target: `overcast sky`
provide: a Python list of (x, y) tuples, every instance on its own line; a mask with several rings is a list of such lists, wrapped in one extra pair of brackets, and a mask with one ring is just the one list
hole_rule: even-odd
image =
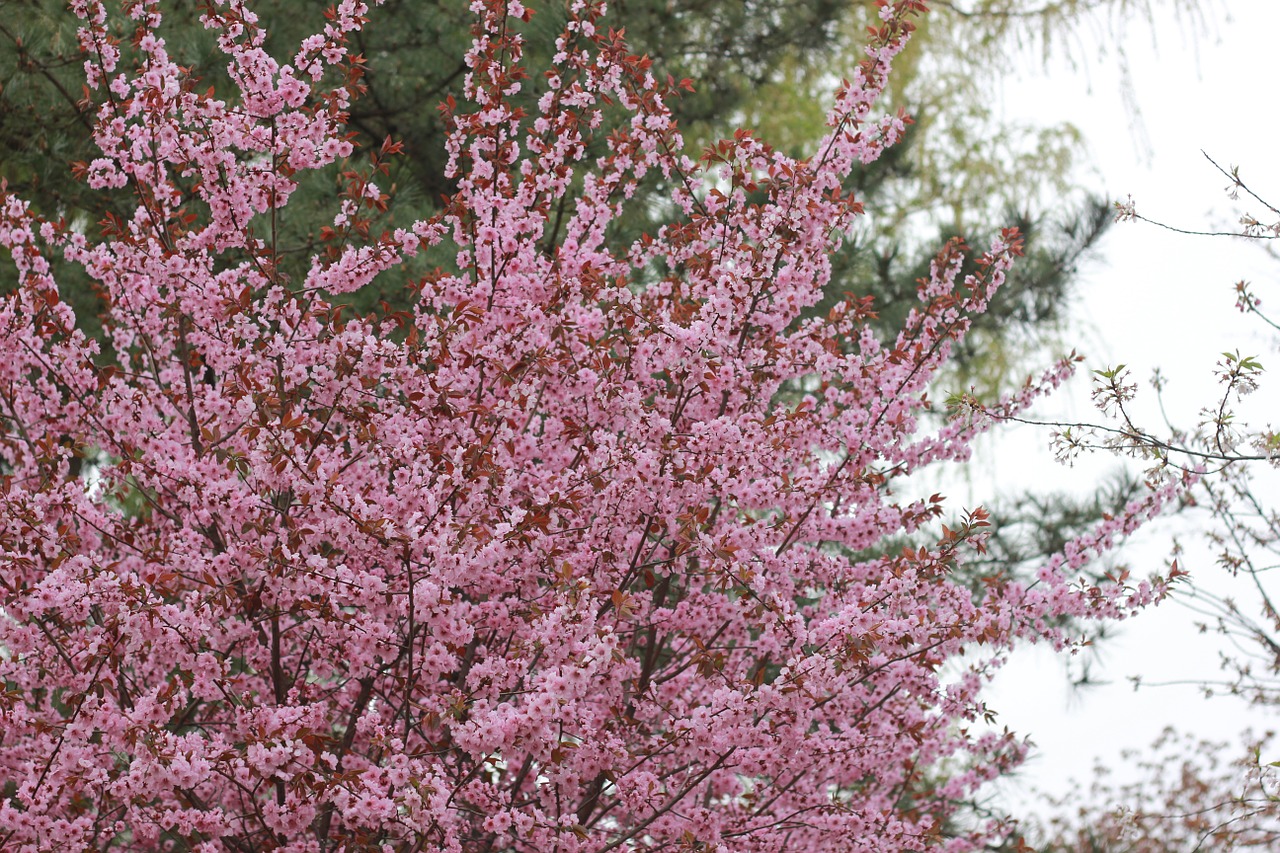
[[(1075, 70), (1063, 63), (1044, 73), (1033, 68), (1006, 83), (1002, 103), (1009, 118), (1073, 122), (1085, 133), (1092, 162), (1081, 178), (1111, 199), (1132, 195), (1142, 215), (1190, 229), (1232, 227), (1245, 208), (1263, 218), (1259, 205), (1237, 207), (1223, 192), (1228, 182), (1205, 158), (1202, 149), (1225, 167), (1241, 166), (1241, 176), (1265, 198), (1280, 199), (1279, 119), (1274, 100), (1275, 49), (1280, 33), (1280, 4), (1269, 0), (1235, 0), (1211, 6), (1230, 15), (1213, 15), (1213, 32), (1197, 36), (1167, 15), (1152, 28), (1134, 23), (1122, 44), (1140, 114), (1136, 123), (1125, 103), (1120, 71), (1114, 60), (1090, 62)], [(1071, 344), (1089, 357), (1085, 371), (1125, 362), (1143, 386), (1156, 365), (1173, 381), (1167, 395), (1174, 421), (1190, 426), (1214, 392), (1213, 366), (1223, 351), (1239, 349), (1280, 373), (1280, 353), (1259, 323), (1234, 311), (1233, 283), (1251, 279), (1265, 303), (1280, 309), (1280, 265), (1240, 240), (1181, 236), (1140, 223), (1116, 225), (1105, 240), (1100, 258), (1082, 271)], [(1068, 689), (1060, 664), (1046, 649), (1019, 654), (1000, 676), (991, 703), (1001, 714), (999, 723), (1031, 736), (1040, 748), (1028, 768), (1028, 778), (1050, 791), (1065, 791), (1071, 776), (1084, 781), (1099, 756), (1126, 776), (1119, 750), (1148, 746), (1166, 724), (1213, 739), (1230, 740), (1249, 723), (1260, 729), (1280, 723), (1229, 698), (1206, 700), (1193, 687), (1132, 688), (1126, 677), (1140, 673), (1150, 680), (1215, 677), (1217, 646), (1195, 632), (1192, 614), (1173, 603), (1124, 625), (1118, 638), (1108, 643), (1092, 675), (1113, 683), (1081, 692)], [(1087, 491), (1108, 465), (1103, 459), (1067, 470), (1048, 462), (1047, 432), (1022, 429), (1004, 437), (988, 472), (1002, 492), (1021, 485)], [(1146, 531), (1122, 556), (1139, 577), (1161, 568), (1172, 532), (1181, 531), (1188, 545), (1197, 541), (1179, 518)], [(1085, 381), (1044, 411), (1093, 419)], [(1213, 585), (1222, 582), (1206, 549), (1192, 549), (1181, 563)], [(1259, 392), (1262, 406), (1280, 412), (1280, 375)]]

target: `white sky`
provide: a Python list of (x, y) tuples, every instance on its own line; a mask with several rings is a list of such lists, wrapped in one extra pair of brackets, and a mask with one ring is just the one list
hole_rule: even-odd
[[(1280, 199), (1279, 124), (1272, 87), (1280, 25), (1280, 3), (1269, 0), (1218, 0), (1214, 32), (1196, 39), (1167, 14), (1154, 28), (1135, 22), (1123, 43), (1142, 129), (1134, 129), (1114, 59), (1042, 72), (1023, 61), (1025, 76), (1007, 81), (1002, 101), (1008, 118), (1073, 123), (1085, 133), (1093, 168), (1085, 181), (1112, 199), (1132, 194), (1143, 216), (1192, 229), (1233, 227), (1244, 208), (1265, 219), (1259, 205), (1235, 207), (1223, 191), (1228, 182), (1203, 156), (1202, 149), (1225, 167), (1241, 165), (1241, 176), (1266, 199)], [(1214, 392), (1213, 365), (1223, 351), (1239, 349), (1271, 368), (1280, 365), (1276, 342), (1257, 321), (1235, 312), (1232, 285), (1241, 278), (1252, 280), (1265, 304), (1280, 309), (1280, 265), (1255, 248), (1233, 239), (1182, 236), (1140, 223), (1115, 225), (1103, 244), (1101, 260), (1082, 269), (1070, 343), (1089, 358), (1082, 372), (1122, 362), (1130, 366), (1146, 397), (1152, 397), (1145, 383), (1156, 364), (1173, 383), (1167, 394), (1174, 420), (1189, 426)], [(1106, 645), (1092, 675), (1113, 683), (1073, 693), (1051, 651), (1034, 649), (1018, 655), (1000, 676), (990, 699), (1001, 724), (1030, 735), (1039, 747), (1023, 778), (1049, 792), (1065, 793), (1073, 778), (1088, 783), (1093, 762), (1100, 758), (1127, 779), (1120, 749), (1147, 747), (1167, 724), (1216, 740), (1232, 740), (1249, 724), (1260, 730), (1278, 722), (1229, 698), (1206, 700), (1192, 687), (1132, 688), (1127, 677), (1140, 673), (1150, 680), (1216, 677), (1217, 645), (1195, 632), (1193, 615), (1173, 602), (1122, 626), (1120, 636)], [(999, 441), (990, 475), (1002, 494), (1020, 486), (1087, 491), (1110, 459), (1063, 469), (1051, 463), (1046, 431), (1019, 429)], [(1147, 532), (1121, 556), (1138, 577), (1162, 568), (1171, 532), (1180, 531), (1188, 545), (1196, 542), (1184, 519), (1174, 519)], [(1043, 411), (1094, 420), (1085, 381)], [(1181, 564), (1212, 584), (1222, 582), (1206, 550), (1191, 550)], [(1258, 392), (1273, 405), (1280, 397), (1280, 377)]]

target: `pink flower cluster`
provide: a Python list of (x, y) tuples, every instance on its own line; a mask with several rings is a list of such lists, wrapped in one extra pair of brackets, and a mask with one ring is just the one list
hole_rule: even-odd
[[(348, 35), (365, 24), (366, 4), (343, 0), (286, 65), (266, 53), (263, 28), (242, 0), (211, 3), (204, 19), (225, 55), (237, 95), (219, 100), (167, 57), (156, 0), (126, 2), (137, 38), (115, 39), (101, 3), (79, 0), (88, 82), (97, 94), (100, 158), (84, 169), (90, 183), (135, 191), (136, 215), (93, 240), (43, 221), (9, 193), (2, 196), (0, 235), (21, 281), (0, 307), (0, 848), (14, 851), (125, 850), (766, 851), (977, 849), (1002, 828), (950, 824), (959, 803), (1021, 760), (1022, 742), (984, 729), (983, 683), (1016, 641), (1067, 642), (1060, 617), (1119, 618), (1162, 593), (1157, 583), (1087, 585), (1075, 570), (1170, 499), (1171, 484), (1053, 559), (1030, 585), (996, 576), (977, 594), (952, 574), (981, 545), (986, 514), (975, 509), (957, 529), (938, 524), (942, 500), (895, 504), (888, 485), (922, 465), (965, 458), (978, 422), (960, 420), (931, 435), (920, 426), (931, 378), (1003, 279), (1021, 244), (1011, 231), (979, 259), (979, 274), (960, 280), (963, 245), (946, 246), (898, 338), (880, 342), (867, 326), (871, 304), (854, 298), (814, 317), (841, 237), (862, 210), (842, 181), (902, 135), (905, 116), (876, 116), (874, 105), (921, 2), (883, 2), (882, 25), (833, 106), (829, 133), (810, 160), (789, 159), (742, 131), (695, 163), (685, 158), (667, 104), (675, 96), (602, 20), (602, 2), (573, 0), (552, 68), (531, 76), (521, 68), (522, 26), (536, 11), (512, 0), (475, 0), (476, 32), (462, 99), (448, 104), (450, 170), (458, 189), (437, 217), (315, 257), (304, 282), (283, 279), (263, 220), (289, 203), (297, 174), (351, 155), (343, 113), (357, 87)], [(438, 260), (408, 316), (343, 319), (330, 302), (419, 253)], [(83, 267), (105, 293), (111, 362), (79, 331), (55, 281), (53, 254)], [(632, 245), (616, 245), (610, 227), (651, 171), (673, 186), (680, 217)], [(335, 206), (334, 228), (344, 231), (385, 197), (367, 181)], [(540, 85), (537, 113), (525, 116), (512, 99)], [(1019, 412), (1040, 389), (1029, 387), (1000, 410)], [(608, 103), (630, 111), (622, 127), (606, 126)], [(72, 473), (78, 459), (93, 466), (90, 482)], [(604, 157), (582, 162), (606, 133)]]

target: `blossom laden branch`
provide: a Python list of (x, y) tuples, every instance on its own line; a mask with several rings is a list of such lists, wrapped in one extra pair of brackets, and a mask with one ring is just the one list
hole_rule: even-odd
[[(479, 0), (460, 93), (444, 101), (451, 192), (437, 215), (378, 233), (392, 139), (359, 171), (345, 123), (364, 68), (351, 35), (378, 23), (367, 3), (342, 0), (285, 59), (271, 55), (265, 25), (239, 0), (208, 5), (202, 18), (227, 62), (231, 89), (218, 96), (167, 53), (160, 1), (124, 3), (128, 39), (100, 2), (77, 2), (101, 156), (79, 170), (93, 186), (132, 191), (137, 208), (92, 237), (43, 219), (3, 191), (0, 236), (20, 283), (0, 304), (0, 465), (0, 779), (0, 846), (152, 849), (409, 850), (849, 850), (978, 848), (1011, 832), (999, 820), (953, 829), (960, 803), (1021, 760), (1026, 747), (1014, 734), (982, 734), (984, 684), (1016, 643), (1075, 644), (1062, 621), (1124, 618), (1164, 595), (1165, 579), (1085, 581), (1082, 568), (1178, 495), (1171, 480), (1072, 542), (1031, 580), (1003, 577), (971, 590), (956, 569), (984, 549), (989, 517), (977, 508), (942, 526), (942, 498), (895, 503), (894, 481), (928, 465), (963, 460), (985, 420), (926, 429), (931, 380), (1002, 283), (1021, 246), (1009, 230), (962, 276), (967, 247), (955, 240), (940, 252), (899, 335), (878, 338), (869, 300), (851, 297), (819, 316), (835, 249), (863, 209), (843, 181), (900, 139), (908, 118), (874, 111), (922, 2), (882, 2), (865, 61), (849, 73), (814, 157), (791, 159), (744, 130), (689, 161), (667, 103), (685, 88), (630, 51), (595, 0), (570, 2), (548, 68), (523, 66), (537, 6), (512, 0)], [(345, 174), (308, 268), (294, 282), (281, 271), (276, 221), (293, 212), (300, 174), (333, 167)], [(58, 290), (58, 264), (79, 265), (106, 294), (106, 353), (82, 334)], [(613, 227), (646, 177), (674, 186), (672, 221), (624, 246)], [(352, 317), (335, 299), (413, 268), (411, 309)], [(1062, 380), (1071, 365), (1059, 365), (1000, 405), (1011, 418)], [(72, 469), (98, 447), (91, 488)]]

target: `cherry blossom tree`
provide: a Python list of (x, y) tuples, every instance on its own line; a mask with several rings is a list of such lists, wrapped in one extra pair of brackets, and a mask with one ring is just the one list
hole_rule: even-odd
[[(88, 236), (4, 193), (0, 233), (19, 280), (0, 305), (0, 457), (0, 849), (492, 851), (973, 849), (1009, 834), (1002, 821), (959, 822), (960, 805), (1022, 758), (1025, 742), (992, 726), (981, 688), (1018, 641), (1074, 646), (1065, 620), (1121, 619), (1164, 595), (1165, 579), (1084, 581), (1082, 569), (1185, 487), (1168, 477), (1023, 579), (995, 570), (973, 589), (955, 571), (982, 549), (988, 516), (980, 507), (947, 516), (941, 496), (913, 499), (909, 474), (967, 457), (972, 437), (1059, 384), (1074, 364), (1067, 358), (984, 414), (930, 419), (929, 382), (1004, 279), (1021, 246), (1011, 230), (977, 258), (976, 274), (959, 275), (967, 250), (957, 239), (942, 248), (900, 333), (880, 340), (868, 324), (876, 306), (854, 294), (821, 317), (804, 317), (830, 275), (829, 256), (863, 209), (840, 185), (853, 164), (873, 161), (904, 132), (907, 116), (877, 114), (874, 103), (923, 3), (889, 1), (828, 114), (829, 133), (808, 160), (783, 157), (744, 129), (690, 162), (667, 106), (689, 83), (667, 80), (608, 26), (602, 2), (574, 0), (551, 68), (522, 68), (523, 27), (537, 10), (516, 0), (475, 0), (475, 36), (460, 97), (446, 100), (450, 194), (438, 217), (382, 227), (387, 190), (376, 182), (398, 145), (390, 139), (360, 167), (343, 123), (364, 63), (347, 42), (370, 15), (364, 2), (342, 0), (288, 58), (272, 57), (248, 2), (209, 2), (201, 20), (217, 35), (235, 91), (211, 91), (167, 56), (161, 2), (75, 0), (99, 157), (76, 168), (91, 187), (132, 193), (136, 211)], [(277, 234), (299, 174), (347, 159), (347, 180), (304, 279), (285, 276)], [(641, 182), (660, 174), (682, 216), (631, 244), (618, 245), (611, 227)], [(82, 267), (104, 295), (106, 344), (85, 336), (57, 289), (60, 264)], [(386, 275), (407, 278), (413, 309), (351, 316), (338, 301)], [(607, 156), (585, 170), (587, 142), (608, 129)], [(536, 113), (512, 108), (515, 92), (539, 91)]]

